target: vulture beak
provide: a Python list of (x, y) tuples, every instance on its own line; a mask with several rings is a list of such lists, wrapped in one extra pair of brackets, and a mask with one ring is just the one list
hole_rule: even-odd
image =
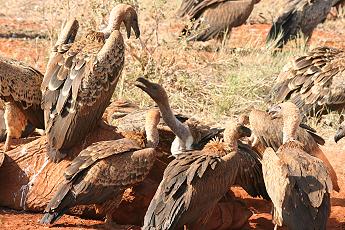
[(240, 128), (240, 132), (242, 137), (250, 137), (252, 133), (251, 129), (250, 129), (247, 127), (243, 125), (241, 125)]
[(133, 20), (132, 27), (132, 28), (134, 32), (137, 39), (140, 37), (140, 31), (139, 27), (138, 22), (136, 19), (134, 22)]
[(345, 136), (345, 129), (343, 127), (339, 127), (334, 137), (334, 140), (336, 143)]
[(276, 105), (272, 107), (268, 110), (268, 113), (271, 117), (271, 119), (279, 118), (278, 117), (280, 110), (281, 112), (281, 107), (278, 105)]
[(153, 92), (150, 92), (155, 89), (157, 84), (151, 82), (143, 77), (140, 77), (136, 79), (135, 86), (139, 88), (148, 94), (151, 98), (155, 98), (155, 95), (153, 95)]

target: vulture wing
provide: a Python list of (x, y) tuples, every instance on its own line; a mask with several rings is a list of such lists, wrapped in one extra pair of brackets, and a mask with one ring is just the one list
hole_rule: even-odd
[(261, 162), (261, 158), (259, 154), (254, 151), (251, 147), (238, 141), (238, 154), (240, 157), (238, 171), (235, 184), (241, 186), (247, 193), (253, 197), (261, 196), (263, 198), (267, 200), (271, 200), (267, 193), (264, 181)]
[(40, 88), (43, 79), (43, 75), (37, 70), (18, 61), (13, 60), (0, 57), (0, 98), (6, 101), (13, 101), (17, 106), (26, 116), (32, 125), (38, 128), (42, 129), (44, 128), (43, 113), (42, 109), (40, 107), (42, 95)]
[(101, 117), (111, 98), (124, 64), (124, 45), (122, 37), (119, 31), (114, 31), (105, 42), (103, 33), (91, 31), (79, 41), (71, 44), (61, 44), (55, 47), (47, 68), (42, 86), (43, 94), (43, 107), (45, 111), (46, 125), (46, 130), (48, 138), (49, 150), (49, 157), (54, 161), (59, 161), (64, 155), (59, 150), (68, 149), (85, 138), (85, 137), (96, 125), (100, 121)]
[(272, 95), (272, 101), (276, 101), (281, 102), (289, 99), (295, 103), (304, 113), (311, 114), (317, 114), (327, 106), (328, 106), (334, 109), (341, 109), (345, 107), (345, 78), (344, 76), (345, 66), (342, 61), (344, 56), (343, 51), (326, 47), (321, 47), (313, 50), (306, 55), (298, 58), (285, 66), (278, 77), (277, 82), (273, 88), (271, 95)]
[(205, 150), (199, 152), (194, 151), (181, 154), (168, 165), (164, 173), (164, 176), (150, 205), (145, 216), (143, 229), (177, 229), (181, 227), (185, 224), (190, 224), (194, 223), (207, 215), (208, 213), (227, 191), (234, 181), (237, 170), (237, 161), (231, 154), (224, 156), (229, 158), (227, 161), (225, 157), (220, 157), (214, 154), (209, 155)]

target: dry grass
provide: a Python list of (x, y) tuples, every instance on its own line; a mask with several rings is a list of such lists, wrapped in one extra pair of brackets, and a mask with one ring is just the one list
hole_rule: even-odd
[[(264, 98), (267, 96), (275, 78), (285, 63), (291, 58), (304, 52), (303, 45), (292, 46), (280, 53), (273, 55), (270, 50), (264, 47), (262, 36), (256, 35), (239, 39), (232, 38), (222, 47), (214, 42), (187, 44), (184, 39), (177, 39), (184, 22), (176, 18), (175, 13), (181, 1), (149, 0), (129, 0), (125, 1), (87, 0), (72, 1), (68, 0), (57, 1), (35, 0), (0, 1), (0, 15), (21, 21), (29, 21), (38, 23), (41, 27), (41, 32), (48, 34), (48, 39), (39, 41), (40, 46), (46, 47), (43, 57), (38, 57), (36, 63), (29, 63), (35, 65), (39, 62), (46, 63), (50, 45), (55, 40), (64, 20), (73, 17), (80, 19), (82, 33), (89, 28), (97, 28), (106, 21), (106, 17), (113, 6), (119, 2), (126, 2), (134, 5), (138, 9), (142, 38), (146, 48), (142, 49), (139, 41), (133, 39), (127, 40), (126, 63), (121, 80), (116, 90), (114, 98), (123, 98), (136, 102), (142, 106), (154, 105), (152, 101), (142, 92), (133, 86), (135, 79), (139, 76), (143, 75), (164, 85), (170, 97), (171, 103), (175, 110), (188, 114), (203, 120), (214, 121), (221, 121), (224, 117), (235, 115), (247, 111), (252, 107), (265, 108)], [(249, 21), (270, 23), (281, 5), (273, 4), (275, 8), (271, 8), (273, 0), (265, 0), (257, 5)], [(332, 28), (334, 21), (322, 26)], [(213, 51), (222, 48), (217, 52)]]

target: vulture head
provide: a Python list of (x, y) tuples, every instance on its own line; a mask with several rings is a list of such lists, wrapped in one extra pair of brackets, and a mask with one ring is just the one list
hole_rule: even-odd
[(239, 139), (243, 138), (244, 137), (250, 137), (251, 135), (251, 130), (239, 122), (235, 121), (236, 120), (232, 120), (227, 122), (224, 133), (224, 141), (227, 143), (231, 143), (235, 142)]
[(345, 137), (345, 122), (344, 120), (338, 129), (334, 137), (334, 139), (336, 143), (341, 139), (344, 137)]
[(270, 108), (268, 112), (271, 118), (271, 119), (282, 118), (283, 122), (283, 143), (285, 143), (291, 140), (296, 140), (297, 138), (297, 130), (301, 122), (301, 116), (300, 112), (298, 108), (294, 103), (290, 102), (285, 102), (274, 106)]
[(156, 83), (151, 82), (148, 80), (142, 77), (139, 77), (136, 81), (135, 86), (139, 87), (141, 89), (145, 92), (158, 104), (160, 104), (160, 103), (165, 105), (168, 104), (168, 97), (163, 87), (160, 85)]
[(269, 114), (272, 119), (279, 118), (283, 118), (283, 120), (287, 119), (288, 118), (293, 119), (294, 122), (298, 123), (298, 126), (301, 122), (301, 117), (300, 112), (298, 108), (294, 103), (290, 102), (284, 102), (279, 104), (278, 104), (271, 107), (268, 111)]
[(138, 23), (138, 18), (137, 14), (135, 10), (132, 6), (125, 4), (117, 4), (112, 10), (109, 17), (109, 22), (108, 26), (101, 32), (104, 32), (106, 39), (110, 36), (111, 32), (115, 30), (119, 30), (122, 22), (124, 23), (127, 33), (127, 37), (130, 38), (132, 28), (134, 32), (137, 39), (140, 35), (140, 31)]

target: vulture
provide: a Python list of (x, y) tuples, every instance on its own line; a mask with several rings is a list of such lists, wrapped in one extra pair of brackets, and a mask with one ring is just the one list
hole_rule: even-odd
[(260, 159), (256, 153), (243, 143), (239, 144), (238, 139), (245, 136), (250, 136), (251, 132), (248, 128), (237, 122), (229, 122), (224, 132), (224, 141), (217, 139), (210, 142), (201, 150), (192, 150), (186, 149), (183, 143), (190, 138), (190, 131), (187, 125), (182, 124), (174, 117), (168, 101), (168, 97), (163, 87), (158, 84), (149, 81), (143, 78), (137, 78), (136, 86), (141, 89), (149, 95), (157, 104), (161, 112), (162, 117), (165, 122), (179, 139), (176, 143), (180, 145), (180, 152), (175, 155), (175, 159), (171, 161), (164, 172), (162, 180), (150, 204), (145, 216), (143, 229), (179, 229), (186, 225), (191, 228), (195, 227), (197, 228), (206, 222), (213, 209), (218, 202), (227, 192), (231, 186), (237, 184), (243, 187), (251, 196), (261, 196), (269, 200), (269, 198), (264, 185)]
[(345, 136), (345, 121), (343, 121), (339, 127), (334, 137), (334, 139), (336, 143)]
[(291, 0), (286, 3), (285, 7), (281, 11), (280, 15), (275, 19), (271, 28), (266, 38), (266, 42), (269, 44), (274, 44), (274, 47), (281, 48), (290, 40), (296, 39), (302, 34), (305, 38), (309, 39), (317, 25), (325, 20), (332, 7), (342, 0)]
[(304, 230), (326, 229), (327, 220), (330, 214), (330, 193), (332, 189), (332, 182), (329, 174), (327, 168), (321, 160), (308, 154), (304, 149), (304, 145), (297, 140), (297, 130), (301, 121), (299, 109), (291, 102), (286, 102), (273, 106), (269, 111), (271, 118), (282, 118), (284, 127), (283, 130), (283, 143), (276, 152), (271, 148), (267, 148), (264, 153), (262, 163), (265, 184), (269, 195), (273, 203), (273, 222), (275, 225), (275, 230), (279, 226), (285, 226), (289, 229), (306, 229)]
[(206, 41), (215, 38), (223, 41), (224, 36), (230, 35), (230, 33), (233, 27), (237, 27), (245, 23), (252, 11), (256, 3), (260, 2), (260, 0), (183, 0), (181, 5), (177, 13), (179, 17), (187, 17), (193, 24), (189, 29), (187, 25), (181, 33), (187, 36), (188, 41)]
[(60, 218), (68, 209), (77, 205), (96, 204), (99, 209), (106, 215), (106, 222), (112, 222), (112, 214), (121, 201), (123, 193), (127, 188), (135, 185), (143, 181), (150, 171), (156, 159), (156, 147), (159, 141), (159, 136), (157, 128), (160, 118), (159, 110), (155, 109), (148, 112), (146, 117), (145, 130), (147, 138), (146, 148), (142, 148), (139, 143), (133, 140), (125, 138), (116, 140), (97, 142), (82, 151), (70, 164), (66, 169), (64, 181), (54, 196), (45, 209), (45, 213), (40, 222), (42, 224), (52, 224)]
[(302, 113), (314, 116), (320, 115), (329, 111), (330, 110), (342, 111), (345, 107), (345, 62), (344, 64), (345, 54), (342, 50), (326, 47), (320, 47), (312, 50), (304, 56), (299, 57), (285, 65), (270, 93), (272, 102), (282, 102), (286, 100), (290, 100), (298, 106)]
[[(252, 130), (252, 136), (254, 139), (252, 145), (255, 146), (259, 145), (263, 145), (263, 151), (267, 148), (271, 148), (276, 152), (283, 143), (284, 137), (284, 122), (282, 118), (271, 119), (268, 113), (258, 110), (252, 110), (249, 116), (249, 120), (250, 126)], [(340, 189), (338, 183), (337, 175), (334, 169), (329, 161), (326, 156), (320, 148), (319, 145), (323, 145), (325, 143), (324, 139), (317, 135), (315, 130), (305, 124), (301, 123), (295, 130), (297, 139), (303, 147), (303, 150), (309, 154), (322, 160), (327, 167), (331, 176), (333, 185), (333, 189), (339, 193)]]
[(4, 113), (3, 115), (5, 123), (5, 127), (7, 134), (4, 147), (4, 151), (7, 151), (11, 149), (11, 143), (13, 138), (19, 138), (28, 134), (34, 130), (34, 128), (44, 129), (44, 122), (43, 111), (41, 108), (41, 101), (42, 95), (40, 87), (44, 76), (36, 69), (21, 62), (3, 57), (0, 57), (0, 100), (4, 100)]
[[(94, 129), (101, 120), (102, 115), (109, 103), (121, 74), (124, 64), (124, 50), (125, 50), (123, 38), (119, 30), (122, 23), (123, 22), (127, 31), (127, 36), (129, 39), (132, 27), (137, 38), (140, 36), (137, 14), (133, 7), (126, 4), (118, 4), (112, 10), (110, 14), (108, 26), (101, 31), (90, 31), (78, 41), (72, 43), (63, 32), (57, 43), (53, 48), (44, 77), (41, 88), (43, 93), (42, 104), (44, 111), (45, 122), (48, 145), (48, 156), (53, 162), (58, 162), (65, 157), (67, 150), (71, 148), (76, 144), (84, 140), (88, 133)], [(78, 27), (74, 27), (74, 37), (77, 32)]]

